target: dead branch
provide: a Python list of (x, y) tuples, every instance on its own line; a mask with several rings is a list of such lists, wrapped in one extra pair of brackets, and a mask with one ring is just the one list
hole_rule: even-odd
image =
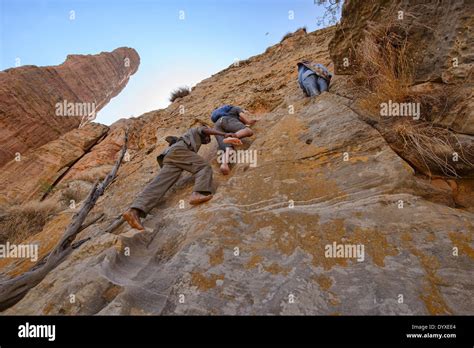
[(71, 247), (72, 249), (76, 249), (80, 247), (81, 245), (90, 240), (91, 240), (91, 237), (90, 237), (83, 239), (76, 242), (72, 243)]
[(104, 217), (104, 214), (99, 214), (98, 216), (94, 218), (89, 221), (85, 222), (81, 227), (79, 231), (80, 232), (84, 230), (88, 227), (94, 224), (100, 220)]
[(123, 216), (118, 216), (118, 217), (114, 219), (110, 225), (102, 232), (105, 233), (111, 233), (115, 230), (122, 225), (125, 220), (121, 217)]
[(78, 233), (90, 224), (89, 222), (84, 228), (82, 227), (87, 216), (94, 206), (98, 199), (115, 177), (120, 166), (127, 149), (128, 139), (128, 131), (126, 131), (124, 144), (120, 154), (112, 170), (100, 184), (96, 182), (84, 202), (80, 210), (74, 214), (71, 221), (61, 239), (50, 253), (48, 257), (41, 260), (28, 271), (19, 276), (0, 283), (0, 310), (4, 310), (12, 306), (24, 297), (30, 289), (34, 287), (41, 282), (48, 273), (55, 268), (72, 252), (74, 239)]

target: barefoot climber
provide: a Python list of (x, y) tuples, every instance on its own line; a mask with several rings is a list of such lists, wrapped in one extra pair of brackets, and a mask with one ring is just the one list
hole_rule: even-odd
[(223, 175), (228, 175), (230, 171), (229, 164), (229, 156), (232, 149), (233, 151), (233, 145), (242, 145), (241, 138), (249, 137), (253, 135), (253, 131), (246, 125), (252, 126), (256, 121), (249, 118), (251, 114), (248, 111), (236, 106), (229, 105), (225, 105), (212, 112), (211, 119), (215, 124), (215, 129), (225, 132), (230, 132), (235, 133), (235, 138), (224, 139), (224, 137), (217, 135), (216, 138), (220, 150), (224, 152), (220, 169)]
[(226, 133), (203, 126), (190, 129), (180, 137), (167, 137), (166, 139), (170, 145), (157, 159), (160, 165), (161, 169), (159, 173), (144, 189), (136, 198), (129, 209), (122, 216), (129, 224), (133, 228), (144, 230), (140, 218), (146, 216), (154, 207), (171, 187), (179, 178), (182, 171), (184, 170), (195, 174), (195, 184), (189, 202), (191, 204), (197, 204), (205, 202), (212, 198), (212, 168), (197, 152), (202, 144), (208, 144), (210, 141), (210, 135), (222, 136), (223, 138), (236, 137), (235, 133)]

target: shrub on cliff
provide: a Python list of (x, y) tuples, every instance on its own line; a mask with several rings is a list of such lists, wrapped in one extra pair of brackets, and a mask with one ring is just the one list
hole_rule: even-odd
[(306, 27), (301, 27), (299, 28), (295, 31), (294, 32), (290, 32), (286, 33), (280, 41), (280, 43), (281, 43), (287, 39), (295, 35), (298, 31), (303, 30), (306, 34), (307, 32), (307, 31)]
[(80, 173), (75, 176), (75, 180), (79, 180), (91, 183), (97, 182), (95, 181), (99, 180), (103, 180), (112, 169), (112, 165), (105, 165), (107, 166), (103, 166), (95, 168), (91, 168), (86, 171)]
[(323, 6), (324, 10), (323, 15), (317, 18), (316, 22), (318, 26), (326, 27), (327, 26), (336, 24), (341, 13), (343, 0), (317, 0), (313, 2), (317, 5)]
[(386, 102), (390, 100), (394, 102), (403, 102), (408, 100), (411, 93), (409, 89), (413, 81), (413, 72), (411, 62), (409, 62), (406, 55), (407, 45), (406, 28), (403, 27), (404, 24), (396, 19), (394, 7), (387, 10), (387, 20), (369, 25), (365, 39), (356, 47), (356, 59), (358, 67), (356, 74), (354, 76), (354, 81), (362, 92), (361, 106), (374, 114), (378, 114), (381, 103)]
[(173, 103), (176, 99), (181, 98), (190, 94), (191, 89), (189, 87), (185, 86), (179, 88), (172, 91), (172, 92), (169, 99)]
[[(455, 104), (456, 100), (448, 100), (445, 95), (428, 89), (415, 91), (413, 87), (415, 73), (414, 66), (407, 53), (409, 45), (417, 44), (409, 41), (408, 28), (406, 22), (397, 19), (398, 8), (394, 5), (386, 9), (383, 21), (371, 23), (368, 27), (364, 40), (359, 43), (355, 51), (355, 60), (358, 68), (353, 76), (353, 81), (361, 95), (359, 102), (360, 107), (368, 112), (374, 122), (382, 122), (381, 128), (391, 129), (397, 135), (390, 143), (404, 159), (411, 158), (410, 162), (420, 172), (429, 176), (438, 175), (449, 177), (460, 177), (458, 171), (464, 167), (473, 167), (474, 154), (469, 146), (461, 143), (455, 134), (445, 127), (440, 127), (431, 121), (448, 112), (450, 107)], [(382, 113), (388, 104), (394, 105), (401, 108), (412, 105), (417, 107), (416, 115), (413, 111), (403, 114), (398, 113), (392, 114)], [(404, 12), (404, 16), (418, 18), (420, 14)], [(423, 23), (416, 20), (410, 25), (423, 27)]]
[(68, 187), (64, 189), (61, 191), (60, 202), (66, 207), (70, 206), (73, 202), (75, 204), (74, 205), (79, 203), (87, 197), (89, 190), (87, 190), (83, 187), (77, 186), (73, 187)]

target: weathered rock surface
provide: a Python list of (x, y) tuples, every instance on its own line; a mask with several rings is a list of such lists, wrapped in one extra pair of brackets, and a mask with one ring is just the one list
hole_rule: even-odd
[(107, 133), (109, 127), (96, 123), (90, 123), (81, 128), (69, 132), (65, 134), (58, 139), (52, 141), (20, 157), (18, 161), (14, 160), (6, 164), (0, 171), (0, 182), (2, 182), (0, 189), (0, 206), (4, 205), (19, 204), (28, 201), (40, 199), (57, 184), (58, 180), (69, 170), (71, 166), (87, 153), (98, 141), (102, 137)]
[[(131, 130), (130, 160), (122, 164), (117, 177), (93, 210), (92, 215), (104, 214), (105, 218), (81, 232), (77, 239), (92, 238), (76, 250), (18, 303), (3, 313), (10, 314), (470, 314), (474, 312), (472, 271), (473, 263), (474, 214), (466, 209), (456, 209), (454, 193), (467, 203), (470, 198), (468, 186), (430, 182), (416, 176), (412, 168), (393, 151), (379, 132), (361, 120), (351, 107), (353, 100), (344, 97), (338, 88), (313, 99), (306, 99), (296, 83), (296, 62), (303, 57), (329, 64), (328, 44), (334, 32), (334, 27), (312, 33), (295, 35), (259, 55), (228, 68), (198, 84), (189, 95), (177, 101), (164, 110), (148, 113), (136, 119), (122, 120), (112, 126), (109, 135), (78, 161), (63, 179), (75, 180), (97, 167), (111, 164), (125, 127)], [(200, 206), (180, 205), (181, 200), (186, 201), (192, 189), (192, 176), (184, 175), (144, 222), (147, 230), (141, 234), (123, 224), (111, 233), (103, 232), (128, 206), (137, 194), (157, 173), (156, 155), (165, 147), (164, 136), (178, 134), (201, 121), (209, 122), (209, 111), (224, 102), (241, 105), (257, 112), (259, 121), (254, 127), (256, 135), (244, 144), (246, 149), (257, 151), (257, 167), (237, 164), (229, 177), (220, 176), (215, 158), (216, 143), (203, 147), (200, 154), (212, 162), (215, 174), (216, 194), (210, 202)], [(29, 240), (40, 244), (44, 256), (60, 236), (72, 211), (65, 211)], [(364, 259), (327, 257), (325, 247), (334, 243), (364, 245)], [(0, 264), (5, 278), (25, 270), (25, 262), (10, 260)], [(76, 295), (76, 304), (69, 303), (70, 294)]]
[[(457, 81), (464, 81), (468, 77), (472, 82), (473, 56), (473, 40), (472, 29), (474, 22), (474, 2), (465, 0), (443, 1), (409, 0), (369, 0), (365, 1), (349, 0), (344, 2), (341, 22), (336, 31), (330, 46), (331, 57), (335, 65), (336, 74), (354, 73), (357, 68), (354, 55), (354, 48), (365, 36), (370, 23), (378, 23), (398, 21), (406, 28), (409, 41), (407, 56), (414, 60), (416, 78), (417, 82), (433, 81), (438, 82), (453, 83)], [(386, 18), (388, 8), (392, 9), (389, 14), (396, 18)], [(344, 64), (344, 58), (348, 59), (349, 64)], [(452, 63), (455, 58), (457, 64)]]
[(422, 117), (460, 133), (474, 135), (474, 106), (473, 102), (474, 78), (474, 36), (472, 32), (474, 25), (474, 2), (468, 0), (442, 1), (410, 0), (370, 0), (364, 1), (348, 0), (344, 2), (341, 23), (337, 28), (333, 39), (330, 44), (331, 57), (337, 74), (354, 74), (357, 70), (356, 47), (372, 29), (371, 25), (383, 25), (389, 23), (396, 23), (405, 31), (402, 35), (407, 37), (406, 57), (413, 65), (415, 88), (430, 94), (433, 99), (445, 100), (444, 111), (434, 119), (428, 114)]
[(110, 52), (103, 52), (97, 55), (69, 55), (63, 64), (56, 66), (41, 67), (33, 66), (24, 66), (5, 70), (0, 73), (0, 167), (15, 157), (15, 153), (25, 154), (27, 150), (36, 148), (79, 126), (82, 116), (56, 116), (56, 103), (95, 103), (96, 113), (102, 108), (125, 87), (131, 75), (137, 71), (139, 64), (139, 56), (134, 49), (122, 47)]
[(462, 134), (474, 135), (474, 83), (467, 81), (464, 83), (460, 83), (452, 85), (448, 85), (443, 83), (437, 83), (429, 82), (415, 85), (411, 88), (415, 94), (422, 95), (427, 95), (441, 102), (438, 110), (433, 110), (423, 115), (425, 119), (435, 124), (455, 131)]

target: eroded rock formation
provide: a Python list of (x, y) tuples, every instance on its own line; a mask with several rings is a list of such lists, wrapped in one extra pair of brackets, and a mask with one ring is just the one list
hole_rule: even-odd
[(14, 158), (16, 153), (24, 154), (30, 149), (34, 149), (46, 143), (79, 126), (83, 115), (80, 111), (71, 115), (64, 112), (61, 116), (57, 116), (57, 103), (85, 103), (91, 111), (93, 107), (96, 113), (102, 108), (125, 87), (131, 75), (137, 71), (140, 59), (137, 53), (134, 49), (122, 47), (110, 52), (105, 52), (95, 55), (69, 55), (63, 64), (56, 66), (41, 67), (33, 66), (24, 66), (5, 70), (0, 73), (0, 167)]
[(402, 39), (400, 43), (406, 42), (406, 59), (413, 67), (413, 83), (418, 85), (413, 89), (426, 92), (433, 98), (441, 101), (448, 100), (452, 105), (445, 105), (442, 113), (434, 118), (429, 111), (424, 118), (460, 133), (474, 135), (474, 61), (472, 47), (474, 47), (474, 36), (471, 31), (474, 26), (474, 2), (468, 0), (442, 1), (407, 0), (370, 0), (364, 1), (348, 0), (344, 2), (341, 21), (330, 44), (330, 53), (337, 74), (353, 74), (358, 70), (357, 48), (372, 29), (372, 25), (387, 26), (381, 29), (387, 33), (399, 35)]
[[(365, 1), (349, 0), (344, 2), (341, 24), (337, 29), (333, 40), (330, 45), (331, 58), (335, 65), (336, 74), (353, 73), (357, 68), (357, 64), (354, 49), (370, 29), (370, 25), (374, 23), (403, 23), (403, 27), (407, 32), (409, 43), (407, 54), (414, 61), (416, 79), (417, 83), (429, 81), (452, 83), (456, 81), (463, 81), (469, 76), (472, 80), (472, 56), (469, 49), (473, 44), (473, 38), (472, 33), (474, 5), (472, 1), (460, 0), (450, 1), (446, 0), (438, 1), (412, 0), (371, 0)], [(347, 58), (347, 65), (343, 59)], [(457, 64), (453, 64), (455, 58)]]
[[(100, 199), (92, 214), (105, 217), (81, 232), (77, 239), (92, 238), (77, 249), (19, 302), (7, 310), (6, 314), (371, 314), (472, 314), (474, 310), (472, 287), (474, 216), (472, 209), (472, 184), (439, 179), (431, 181), (417, 175), (412, 167), (394, 152), (380, 132), (368, 124), (354, 107), (353, 95), (341, 79), (335, 78), (331, 91), (316, 98), (305, 98), (296, 81), (296, 63), (304, 57), (331, 66), (328, 46), (334, 35), (335, 27), (307, 34), (301, 31), (259, 55), (231, 66), (198, 84), (189, 95), (176, 101), (167, 108), (113, 124), (106, 137), (75, 162), (60, 182), (65, 185), (81, 182), (83, 175), (111, 165), (120, 147), (124, 129), (130, 129), (129, 161), (123, 163), (116, 180)], [(213, 164), (216, 187), (215, 198), (196, 208), (185, 203), (192, 189), (192, 176), (184, 175), (144, 222), (147, 231), (140, 233), (124, 224), (110, 230), (137, 194), (158, 172), (156, 157), (167, 145), (163, 138), (168, 135), (178, 135), (189, 127), (209, 120), (209, 114), (215, 107), (225, 103), (241, 105), (255, 112), (259, 121), (254, 127), (255, 134), (242, 148), (257, 152), (257, 165), (237, 164), (228, 178), (218, 174), (215, 140), (199, 152)], [(40, 233), (30, 237), (25, 243), (39, 243), (41, 257), (51, 250), (69, 222), (74, 210), (67, 209), (51, 219)], [(364, 245), (363, 259), (327, 256), (327, 246), (338, 245)], [(11, 277), (22, 273), (32, 265), (28, 260), (0, 259), (1, 277)], [(75, 304), (68, 301), (71, 294), (76, 296)]]
[(91, 123), (81, 128), (73, 130), (65, 134), (58, 139), (52, 141), (34, 150), (29, 151), (17, 161), (15, 160), (11, 161), (0, 170), (0, 181), (3, 185), (0, 189), (0, 206), (24, 203), (28, 201), (41, 199), (51, 190), (52, 190), (62, 176), (66, 174), (69, 169), (97, 143), (97, 141), (107, 133), (109, 127), (95, 123)]

